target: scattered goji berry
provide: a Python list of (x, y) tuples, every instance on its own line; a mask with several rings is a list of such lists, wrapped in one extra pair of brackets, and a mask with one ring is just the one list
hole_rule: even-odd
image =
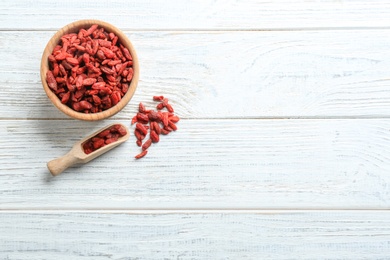
[(137, 159), (139, 159), (145, 156), (148, 152), (148, 150), (145, 150), (143, 151), (139, 154), (134, 157)]
[[(142, 148), (142, 152), (134, 157), (137, 159), (144, 157), (147, 153), (147, 151), (152, 144), (159, 142), (160, 138), (160, 134), (166, 135), (173, 131), (177, 130), (176, 124), (180, 119), (179, 117), (173, 114), (174, 111), (172, 107), (168, 102), (168, 99), (161, 96), (153, 96), (153, 100), (160, 102), (156, 107), (158, 111), (151, 110), (147, 110), (143, 104), (144, 103), (140, 103), (138, 108), (138, 112), (132, 119), (131, 124), (137, 123), (135, 127), (134, 133), (137, 139), (136, 144)], [(142, 141), (145, 137), (149, 132), (149, 139), (142, 144)], [(166, 108), (168, 112), (161, 110)]]

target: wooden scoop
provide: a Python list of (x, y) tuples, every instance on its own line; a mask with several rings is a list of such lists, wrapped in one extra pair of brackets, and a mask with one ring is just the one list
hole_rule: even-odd
[[(129, 139), (130, 133), (127, 127), (121, 124), (116, 123), (107, 126), (97, 131), (74, 144), (73, 148), (69, 152), (63, 156), (56, 159), (52, 160), (47, 163), (47, 167), (53, 176), (57, 176), (69, 167), (75, 164), (82, 164), (86, 163), (90, 161), (121, 144)], [(83, 149), (83, 144), (92, 137), (93, 137), (105, 130), (113, 126), (114, 125), (121, 125), (125, 129), (127, 133), (123, 136), (118, 138), (118, 140), (112, 143), (106, 145), (92, 152), (93, 153), (86, 154)]]

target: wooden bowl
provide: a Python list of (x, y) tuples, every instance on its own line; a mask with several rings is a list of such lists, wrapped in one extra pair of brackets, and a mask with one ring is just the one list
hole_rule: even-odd
[[(64, 113), (69, 116), (76, 119), (83, 120), (92, 121), (105, 119), (111, 117), (124, 108), (133, 96), (137, 86), (139, 78), (139, 65), (137, 56), (134, 48), (130, 41), (122, 31), (112, 25), (102, 21), (96, 20), (80, 20), (67, 25), (59, 30), (50, 40), (47, 44), (44, 50), (41, 61), (40, 75), (43, 87), (48, 97), (57, 108)], [(133, 69), (134, 73), (127, 92), (115, 106), (101, 112), (95, 113), (89, 113), (89, 114), (76, 111), (66, 105), (61, 103), (61, 101), (49, 87), (46, 80), (46, 74), (49, 69), (49, 64), (48, 57), (52, 52), (55, 46), (59, 43), (61, 36), (70, 33), (77, 33), (81, 28), (88, 29), (92, 24), (97, 24), (101, 27), (105, 28), (106, 32), (111, 32), (118, 36), (118, 42), (119, 42), (128, 49), (133, 59)]]

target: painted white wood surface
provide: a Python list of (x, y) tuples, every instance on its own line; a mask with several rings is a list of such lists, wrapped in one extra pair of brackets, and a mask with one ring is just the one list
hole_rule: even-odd
[[(347, 209), (390, 209), (390, 140), (389, 136), (390, 119), (290, 120), (186, 120), (178, 122), (179, 130), (167, 136), (162, 136), (159, 143), (151, 147), (147, 156), (138, 162), (133, 158), (141, 149), (136, 146), (134, 135), (126, 143), (88, 164), (71, 168), (58, 177), (50, 178), (46, 166), (47, 162), (66, 153), (76, 141), (89, 134), (92, 126), (96, 130), (114, 121), (107, 121), (95, 124), (68, 120), (0, 120), (0, 135), (8, 138), (0, 140), (0, 184), (0, 209), (40, 208), (51, 209), (145, 209), (157, 208), (234, 209), (243, 208), (266, 209), (270, 208)], [(118, 121), (129, 125), (129, 121)]]
[(193, 212), (177, 213), (91, 212), (36, 212), (4, 213), (0, 215), (0, 252), (1, 259), (92, 259), (96, 260), (107, 259), (354, 259), (390, 259), (390, 212), (376, 211), (358, 211), (352, 214), (348, 211), (281, 212), (275, 211), (268, 211), (234, 213), (228, 212), (212, 213)]
[(122, 29), (151, 30), (171, 29), (188, 30), (241, 30), (274, 29), (282, 30), (291, 29), (311, 28), (376, 27), (390, 27), (390, 3), (385, 0), (308, 0), (304, 1), (284, 0), (248, 0), (242, 1), (238, 0), (164, 1), (166, 0), (134, 1), (127, 2), (119, 0), (103, 1), (89, 0), (79, 1), (75, 0), (57, 1), (46, 0), (42, 1), (24, 1), (2, 0), (0, 4), (0, 29), (13, 30), (55, 30), (75, 20), (84, 19), (100, 19), (115, 24)]
[[(4, 1), (0, 2), (0, 205), (0, 259), (390, 259), (390, 150), (390, 71), (390, 3), (386, 1), (281, 1), (73, 1)], [(141, 63), (141, 80), (135, 96), (126, 109), (111, 120), (95, 123), (70, 120), (55, 109), (43, 93), (39, 76), (40, 57), (45, 44), (57, 29), (72, 21), (88, 18), (102, 19), (124, 30), (136, 47)], [(132, 158), (139, 150), (133, 139), (87, 165), (70, 169), (57, 178), (51, 178), (46, 168), (46, 162), (67, 152), (75, 141), (98, 128), (115, 121), (129, 124), (139, 101), (151, 106), (150, 97), (155, 94), (167, 94), (180, 116), (179, 130), (152, 147), (148, 156), (137, 162)]]
[[(168, 93), (179, 115), (186, 118), (202, 118), (317, 117), (367, 117), (390, 117), (390, 50), (388, 46), (390, 34), (387, 30), (334, 30), (330, 31), (260, 32), (125, 32), (133, 41), (140, 60), (141, 74), (139, 86), (133, 99), (124, 111), (114, 118), (124, 119), (134, 112), (140, 101), (151, 105), (151, 96), (160, 93)], [(39, 66), (42, 51), (53, 32), (29, 32), (0, 32), (0, 40), (4, 47), (0, 49), (0, 56), (9, 62), (0, 63), (0, 85), (3, 95), (0, 96), (0, 118), (67, 118), (62, 113), (55, 109), (42, 90), (39, 73)], [(15, 96), (15, 86), (24, 90)]]

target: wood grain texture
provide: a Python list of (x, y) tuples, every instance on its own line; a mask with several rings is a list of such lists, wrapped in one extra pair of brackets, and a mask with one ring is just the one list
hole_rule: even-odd
[[(169, 97), (180, 116), (188, 118), (297, 117), (372, 117), (390, 117), (390, 79), (388, 71), (390, 64), (390, 52), (388, 46), (390, 35), (389, 30), (360, 31), (261, 32), (126, 32), (134, 45), (140, 60), (140, 81), (135, 95), (123, 112), (116, 115), (116, 119), (127, 119), (130, 112), (135, 110), (139, 102), (144, 102), (151, 107), (151, 99), (153, 95), (163, 94)], [(0, 87), (2, 91), (0, 98), (0, 118), (67, 118), (52, 105), (44, 93), (39, 76), (39, 60), (45, 45), (52, 35), (52, 32), (0, 32), (0, 41), (5, 47), (0, 49), (0, 55), (9, 63), (0, 63)]]
[[(296, 259), (390, 259), (390, 50), (390, 2), (385, 0), (301, 1), (278, 0), (126, 1), (47, 1), (20, 1), (2, 0), (0, 4), (0, 212), (0, 259)], [(140, 59), (140, 81), (137, 91), (128, 106), (111, 120), (100, 122), (83, 122), (70, 120), (54, 108), (43, 92), (39, 76), (39, 63), (44, 47), (56, 30), (78, 19), (101, 19), (122, 29), (134, 44)], [(128, 124), (140, 101), (151, 107), (151, 95), (167, 95), (180, 116), (179, 130), (152, 146), (147, 157), (137, 162), (132, 157), (139, 152), (133, 137), (126, 143), (86, 165), (71, 168), (53, 179), (46, 167), (47, 161), (67, 153), (75, 141), (112, 122)]]
[(123, 212), (116, 213), (102, 212), (62, 212), (4, 213), (0, 215), (0, 259), (92, 259), (96, 260), (111, 259), (313, 259), (390, 259), (390, 211), (353, 212), (349, 211), (311, 212), (265, 212), (261, 211), (252, 213), (168, 213), (162, 214)]
[(352, 0), (336, 1), (332, 0), (320, 1), (298, 1), (280, 0), (276, 1), (258, 0), (252, 0), (240, 1), (236, 0), (222, 1), (205, 0), (201, 1), (164, 1), (160, 0), (148, 1), (136, 1), (126, 2), (117, 0), (111, 1), (98, 1), (88, 0), (80, 2), (75, 0), (61, 1), (21, 1), (3, 0), (0, 4), (0, 29), (15, 30), (37, 30), (58, 29), (71, 22), (82, 19), (99, 19), (113, 24), (122, 29), (158, 30), (171, 29), (192, 30), (196, 29), (219, 30), (231, 30), (244, 29), (248, 30), (310, 28), (349, 27), (390, 27), (390, 3), (385, 0), (374, 0), (370, 1)]
[[(105, 209), (148, 209), (153, 208), (204, 209), (271, 209), (337, 209), (390, 209), (390, 140), (389, 135), (390, 119), (354, 119), (324, 120), (180, 120), (178, 131), (163, 137), (159, 143), (151, 147), (147, 157), (137, 161), (133, 158), (141, 149), (136, 146), (134, 135), (127, 142), (86, 165), (69, 169), (60, 176), (51, 178), (46, 166), (47, 161), (67, 153), (74, 143), (95, 130), (114, 121), (93, 123), (65, 120), (0, 120), (0, 176), (0, 209)], [(123, 122), (127, 126), (129, 121)]]

